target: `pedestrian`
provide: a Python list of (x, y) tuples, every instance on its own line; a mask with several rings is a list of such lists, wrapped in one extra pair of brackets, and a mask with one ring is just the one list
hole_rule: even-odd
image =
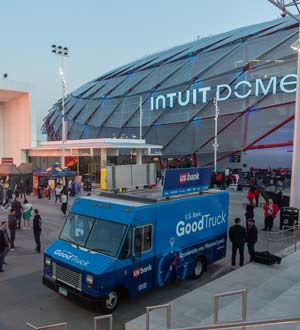
[(278, 188), (275, 192), (276, 195), (274, 197), (274, 203), (278, 205), (279, 208), (283, 206), (282, 203), (283, 205), (283, 195), (281, 190), (279, 189)]
[(254, 203), (255, 197), (255, 188), (253, 187), (251, 187), (248, 192), (247, 196), (249, 203)]
[(3, 264), (6, 264), (6, 256), (8, 255), (9, 251), (9, 247), (10, 237), (8, 233), (7, 226), (6, 227), (4, 230), (4, 234), (7, 244), (6, 248), (5, 249)]
[(51, 200), (52, 190), (51, 186), (49, 184), (48, 186), (48, 200)]
[(250, 219), (254, 218), (254, 205), (253, 201), (251, 202), (249, 202), (246, 206), (245, 219), (246, 217), (246, 224), (247, 226), (247, 221)]
[(250, 257), (250, 262), (254, 261), (255, 248), (254, 247), (257, 241), (258, 235), (257, 228), (255, 224), (255, 220), (253, 219), (249, 219), (247, 223), (247, 244), (248, 250)]
[(270, 198), (267, 203), (266, 202), (263, 208), (264, 210), (264, 228), (261, 230), (267, 231), (271, 231), (271, 230), (273, 226), (274, 220), (276, 217), (279, 210), (279, 209), (278, 205), (274, 203), (272, 199)]
[(61, 201), (61, 194), (62, 188), (61, 190), (60, 184), (57, 184), (55, 188), (55, 203), (57, 203), (58, 199), (60, 203)]
[(4, 211), (5, 210), (8, 210), (11, 206), (13, 199), (13, 193), (11, 187), (8, 186), (7, 190), (6, 191), (6, 200), (3, 206)]
[(20, 194), (20, 198), (23, 199), (21, 198), (25, 198), (25, 196), (26, 188), (25, 183), (23, 179), (22, 178), (19, 184), (18, 190)]
[(26, 229), (30, 229), (30, 221), (32, 214), (32, 204), (30, 204), (26, 198), (26, 196), (23, 203), (23, 211), (24, 227), (25, 231)]
[(10, 214), (8, 216), (8, 226), (10, 233), (10, 248), (13, 253), (15, 250), (15, 245), (14, 245), (16, 234), (17, 224), (17, 220), (15, 214), (15, 210), (11, 209), (10, 212)]
[(4, 190), (3, 183), (1, 180), (0, 185), (0, 205), (2, 205), (4, 200)]
[(17, 224), (17, 228), (20, 229), (21, 229), (21, 221), (23, 208), (19, 200), (18, 196), (16, 196), (12, 203), (11, 208), (11, 209), (15, 210), (16, 214)]
[(232, 257), (231, 262), (233, 270), (234, 269), (236, 265), (236, 255), (238, 249), (239, 251), (239, 256), (240, 260), (239, 265), (243, 267), (244, 261), (244, 246), (247, 239), (246, 229), (241, 224), (241, 219), (239, 218), (235, 218), (234, 220), (235, 224), (230, 227), (229, 232), (229, 238), (232, 244)]
[(259, 204), (259, 202), (260, 192), (257, 188), (254, 190), (256, 205), (257, 208)]
[(33, 228), (34, 237), (36, 245), (35, 252), (40, 253), (41, 251), (41, 244), (40, 239), (42, 227), (42, 220), (38, 209), (34, 209), (33, 227)]
[(66, 216), (67, 206), (68, 202), (67, 195), (63, 192), (61, 196), (61, 202), (62, 202), (61, 206), (61, 210), (64, 216)]
[(7, 223), (6, 221), (2, 221), (0, 229), (0, 272), (3, 272), (3, 266), (5, 255), (6, 248), (8, 247), (8, 242), (6, 238), (5, 233), (7, 227)]

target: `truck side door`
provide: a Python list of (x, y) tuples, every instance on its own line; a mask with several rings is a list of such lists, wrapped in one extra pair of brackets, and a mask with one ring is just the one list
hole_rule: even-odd
[(151, 290), (153, 287), (154, 261), (153, 232), (153, 227), (151, 223), (130, 229), (125, 240), (118, 260), (116, 264), (116, 280), (122, 285), (127, 287), (130, 298)]

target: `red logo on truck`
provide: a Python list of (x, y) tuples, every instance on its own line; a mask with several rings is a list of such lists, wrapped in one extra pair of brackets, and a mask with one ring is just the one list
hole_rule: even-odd
[(179, 179), (179, 183), (181, 184), (185, 184), (187, 180), (187, 173), (181, 173)]
[(138, 269), (133, 270), (133, 277), (136, 278), (140, 276), (140, 268), (136, 268)]

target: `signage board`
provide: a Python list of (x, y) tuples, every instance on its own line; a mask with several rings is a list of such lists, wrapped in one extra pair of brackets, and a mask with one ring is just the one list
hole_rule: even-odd
[(13, 164), (13, 158), (2, 158), (2, 164)]
[(165, 175), (162, 195), (166, 197), (171, 196), (190, 193), (194, 192), (198, 192), (209, 189), (211, 181), (212, 172), (213, 172), (212, 168), (182, 168), (180, 169), (174, 169), (166, 170)]

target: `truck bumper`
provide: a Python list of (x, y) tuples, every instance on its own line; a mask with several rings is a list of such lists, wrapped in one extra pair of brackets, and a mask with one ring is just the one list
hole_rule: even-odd
[(60, 288), (64, 289), (65, 294), (63, 295), (65, 296), (72, 299), (76, 299), (76, 298), (83, 301), (87, 301), (93, 303), (97, 303), (102, 302), (106, 299), (104, 297), (98, 298), (89, 295), (85, 293), (72, 288), (62, 283), (59, 283), (50, 277), (44, 274), (42, 278), (42, 283), (49, 288), (61, 294), (60, 289)]

